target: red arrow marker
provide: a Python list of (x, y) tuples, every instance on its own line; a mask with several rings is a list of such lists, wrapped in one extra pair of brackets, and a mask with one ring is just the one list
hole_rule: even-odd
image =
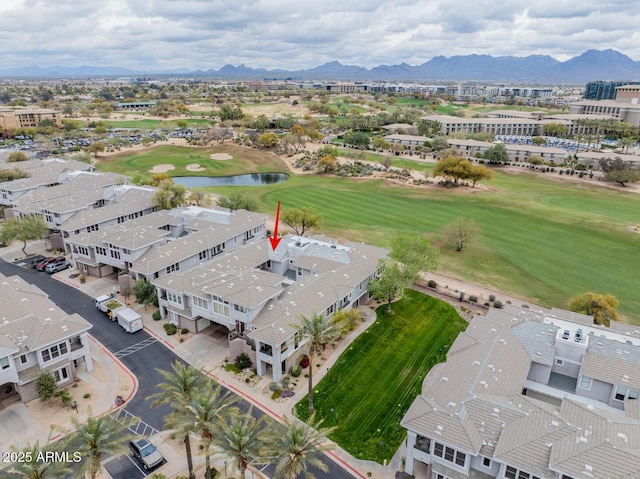
[(269, 240), (271, 244), (272, 250), (275, 251), (281, 239), (277, 237), (278, 233), (279, 214), (280, 212), (280, 201), (278, 201), (277, 208), (275, 223), (274, 231), (273, 236), (269, 237)]

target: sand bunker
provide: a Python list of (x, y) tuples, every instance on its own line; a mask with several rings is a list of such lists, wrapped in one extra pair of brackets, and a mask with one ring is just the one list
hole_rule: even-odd
[(152, 173), (165, 173), (167, 172), (175, 169), (175, 166), (174, 166), (170, 164), (158, 164), (160, 165), (156, 165), (150, 170), (148, 170)]
[(186, 166), (186, 169), (189, 171), (198, 172), (203, 171), (206, 169), (199, 164), (190, 164)]
[(211, 154), (210, 157), (211, 159), (216, 160), (230, 160), (234, 158), (230, 155), (226, 153), (217, 153), (215, 154)]

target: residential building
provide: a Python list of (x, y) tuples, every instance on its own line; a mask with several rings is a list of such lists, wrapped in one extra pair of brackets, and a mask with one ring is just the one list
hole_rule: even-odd
[(640, 84), (627, 84), (616, 87), (616, 95), (614, 100), (585, 100), (576, 102), (569, 105), (569, 112), (574, 114), (595, 115), (606, 115), (623, 122), (629, 123), (636, 126), (640, 126), (640, 106), (639, 102), (640, 96)]
[(495, 478), (508, 479), (607, 479), (640, 477), (640, 348), (640, 327), (613, 322), (609, 328), (594, 325), (592, 317), (563, 310), (517, 307), (507, 304), (504, 310), (491, 309), (486, 316), (475, 316), (465, 331), (459, 335), (448, 352), (446, 362), (432, 369), (424, 380), (422, 389), (400, 422), (407, 430), (406, 471), (421, 479)]
[(369, 301), (368, 284), (378, 273), (378, 261), (387, 254), (387, 250), (367, 245), (352, 243), (341, 244), (323, 237), (285, 236), (274, 252), (266, 238), (255, 240), (234, 251), (226, 253), (186, 271), (178, 271), (150, 281), (157, 287), (161, 314), (177, 325), (197, 333), (210, 326), (222, 329), (222, 335), (229, 335), (230, 356), (234, 357), (245, 351), (255, 364), (259, 375), (269, 374), (277, 381), (295, 364), (304, 343), (297, 333), (294, 324), (301, 315), (321, 314), (328, 317), (340, 309), (356, 307)]
[(50, 371), (59, 387), (71, 384), (79, 371), (93, 371), (93, 366), (89, 343), (88, 332), (92, 327), (90, 323), (76, 313), (69, 315), (52, 302), (40, 289), (17, 276), (6, 277), (0, 274), (0, 307), (3, 316), (0, 325), (0, 387), (10, 388), (18, 393), (23, 402), (31, 401), (37, 397), (35, 381), (43, 371)]
[(542, 135), (542, 125), (539, 120), (531, 118), (466, 118), (443, 115), (429, 115), (421, 119), (440, 122), (442, 128), (442, 132), (445, 136), (455, 132), (476, 133), (490, 133), (494, 135), (537, 136)]

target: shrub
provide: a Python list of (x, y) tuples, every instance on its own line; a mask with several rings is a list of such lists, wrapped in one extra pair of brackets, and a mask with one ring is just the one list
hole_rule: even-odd
[(307, 355), (303, 355), (300, 359), (299, 364), (302, 369), (303, 367), (303, 369), (308, 367), (310, 362), (309, 358)]
[(91, 394), (89, 393), (87, 393), (83, 395), (84, 400), (85, 399), (89, 399), (91, 396)]
[(286, 391), (282, 391), (280, 397), (285, 398), (292, 397), (295, 395), (294, 391), (290, 390), (284, 390)]
[(272, 381), (268, 386), (269, 390), (273, 391), (277, 391), (281, 390), (280, 387), (280, 385), (274, 381)]
[(494, 301), (496, 300), (496, 296), (492, 294), (490, 295), (489, 296), (489, 301)]
[(231, 372), (236, 374), (241, 372), (241, 370), (236, 366), (237, 365), (232, 363), (228, 363), (224, 365), (224, 369), (228, 372)]
[(495, 302), (494, 300), (493, 306), (498, 309), (502, 309), (503, 307), (503, 305), (501, 301), (497, 300)]
[(478, 299), (477, 296), (473, 295), (470, 295), (469, 297), (469, 301), (475, 303), (477, 303)]
[(159, 307), (159, 300), (157, 295), (156, 294), (153, 298), (152, 302), (153, 306), (158, 307)]
[(292, 377), (298, 377), (301, 375), (302, 369), (300, 365), (296, 365), (292, 367), (290, 373)]
[(235, 365), (241, 370), (249, 368), (251, 368), (252, 364), (251, 360), (247, 354), (245, 353), (241, 353), (235, 360)]
[(429, 280), (428, 283), (428, 287), (433, 288), (437, 288), (437, 282), (433, 280)]
[(165, 331), (168, 336), (175, 335), (177, 332), (177, 327), (175, 324), (171, 323), (166, 323), (164, 326)]
[(41, 402), (48, 401), (54, 396), (56, 390), (56, 386), (55, 379), (52, 373), (48, 371), (44, 371), (37, 377), (36, 382), (36, 391)]
[(529, 309), (529, 305), (527, 304), (522, 304), (522, 308), (527, 309)]
[(275, 400), (281, 397), (282, 393), (282, 391), (278, 389), (279, 390), (273, 391), (271, 398), (273, 400)]
[(190, 331), (186, 328), (182, 328), (180, 332), (181, 332), (182, 335), (188, 334), (189, 332)]
[(160, 320), (161, 318), (161, 316), (160, 311), (155, 311), (152, 315), (153, 320), (156, 321)]

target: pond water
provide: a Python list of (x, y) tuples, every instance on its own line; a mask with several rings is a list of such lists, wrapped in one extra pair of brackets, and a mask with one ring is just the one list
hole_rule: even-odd
[(289, 175), (282, 173), (257, 173), (253, 174), (248, 174), (228, 176), (207, 177), (205, 176), (192, 176), (172, 177), (175, 184), (181, 184), (189, 188), (211, 186), (261, 186), (279, 183), (287, 180)]

